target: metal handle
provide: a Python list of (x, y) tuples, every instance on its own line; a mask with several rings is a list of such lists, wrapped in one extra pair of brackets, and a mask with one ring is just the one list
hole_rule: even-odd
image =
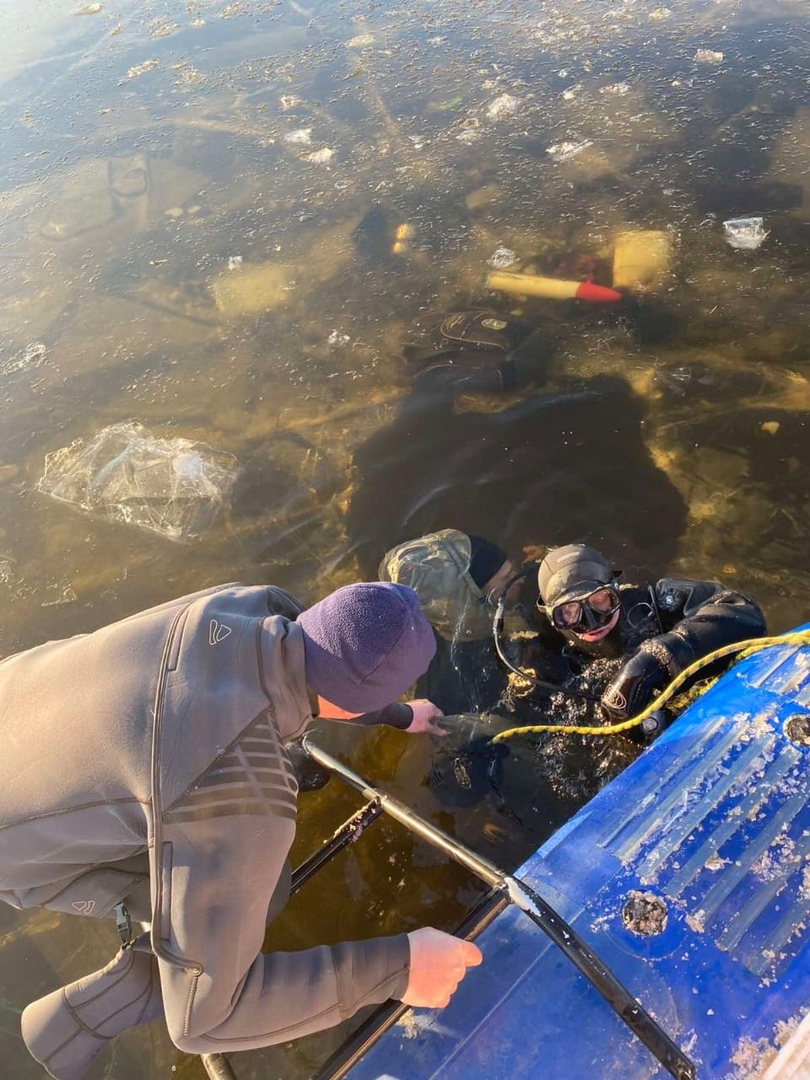
[(237, 1080), (236, 1076), (227, 1059), (222, 1054), (203, 1054), (200, 1059), (210, 1080)]

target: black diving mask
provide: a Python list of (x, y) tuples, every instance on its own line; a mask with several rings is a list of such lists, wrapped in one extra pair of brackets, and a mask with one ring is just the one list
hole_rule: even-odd
[(607, 625), (621, 605), (619, 590), (611, 585), (600, 585), (588, 593), (560, 602), (552, 606), (545, 606), (538, 602), (538, 607), (546, 613), (556, 629), (576, 633), (593, 631), (601, 629)]

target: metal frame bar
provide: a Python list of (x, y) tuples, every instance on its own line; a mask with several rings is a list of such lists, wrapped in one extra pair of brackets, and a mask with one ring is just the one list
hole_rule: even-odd
[(496, 890), (500, 890), (544, 932), (600, 994), (616, 1014), (645, 1045), (664, 1068), (677, 1080), (694, 1080), (696, 1073), (694, 1064), (579, 935), (545, 900), (523, 881), (507, 874), (491, 863), (437, 828), (388, 793), (374, 787), (347, 766), (320, 748), (306, 735), (302, 744), (315, 761), (327, 768), (368, 799), (379, 799), (384, 812), (465, 867)]
[[(311, 1080), (342, 1080), (367, 1051), (411, 1008), (400, 1001), (391, 1001), (377, 1008), (349, 1038), (336, 1050)], [(474, 940), (508, 906), (509, 900), (498, 890), (491, 890), (482, 901), (457, 929), (456, 935), (467, 940)]]
[[(340, 851), (360, 837), (367, 826), (384, 813), (470, 871), (492, 888), (489, 897), (461, 928), (461, 935), (470, 939), (478, 935), (509, 902), (514, 903), (550, 938), (663, 1066), (677, 1080), (695, 1080), (695, 1066), (571, 926), (538, 894), (526, 883), (506, 873), (421, 817), (387, 792), (374, 787), (347, 766), (321, 749), (306, 735), (303, 745), (312, 758), (365, 797), (368, 802), (349, 819), (310, 857), (293, 873), (291, 891), (295, 892)], [(374, 1013), (344, 1046), (331, 1056), (313, 1080), (341, 1080), (376, 1040), (392, 1027), (408, 1007), (399, 1002), (386, 1005)], [(227, 1058), (220, 1054), (200, 1057), (210, 1080), (238, 1080)]]

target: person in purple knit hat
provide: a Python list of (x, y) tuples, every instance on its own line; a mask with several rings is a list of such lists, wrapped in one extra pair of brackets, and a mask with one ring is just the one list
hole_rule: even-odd
[[(388, 582), (345, 586), (306, 610), (290, 594), (277, 587), (226, 585), (181, 598), (84, 635), (44, 644), (0, 662), (0, 711), (4, 752), (0, 757), (0, 899), (20, 909), (40, 907), (83, 917), (115, 917), (124, 945), (107, 966), (32, 1003), (22, 1013), (22, 1035), (31, 1053), (56, 1080), (79, 1080), (113, 1037), (129, 1028), (163, 1017), (174, 1044), (191, 1054), (256, 1049), (335, 1025), (366, 1005), (394, 998), (414, 1006), (443, 1007), (480, 954), (476, 946), (433, 928), (294, 952), (261, 954), (266, 923), (285, 903), (289, 890), (289, 853), (295, 831), (298, 786), (287, 748), (317, 715), (393, 724), (410, 732), (433, 731), (441, 714), (429, 701), (402, 703), (396, 701), (426, 669), (435, 652), (435, 639), (411, 588)], [(133, 937), (132, 920), (149, 928)]]

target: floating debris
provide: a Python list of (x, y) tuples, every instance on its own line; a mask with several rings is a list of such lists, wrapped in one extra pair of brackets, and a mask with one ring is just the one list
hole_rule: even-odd
[(62, 586), (55, 584), (51, 586), (49, 591), (56, 594), (54, 599), (42, 601), (40, 605), (42, 608), (57, 607), (77, 602), (78, 597), (71, 585)]
[(269, 262), (240, 267), (238, 275), (229, 268), (211, 282), (211, 290), (218, 309), (226, 318), (233, 319), (254, 316), (284, 305), (289, 301), (288, 293), (294, 286), (288, 268), (277, 263)]
[(662, 292), (671, 282), (673, 256), (674, 234), (666, 230), (625, 230), (617, 234), (614, 242), (613, 287), (639, 292)]
[(721, 64), (725, 56), (723, 52), (715, 51), (704, 49), (700, 49), (695, 53), (694, 60), (696, 63), (707, 64)]
[(640, 936), (653, 936), (663, 932), (667, 925), (668, 915), (666, 904), (663, 898), (652, 892), (636, 890), (629, 890), (628, 898), (622, 909), (622, 922), (627, 929)]
[(488, 265), (495, 269), (505, 269), (517, 262), (518, 258), (514, 251), (504, 246), (499, 246), (487, 262)]
[(481, 138), (480, 123), (477, 118), (468, 118), (463, 121), (461, 132), (455, 136), (457, 140), (468, 146)]
[(0, 374), (6, 376), (21, 371), (42, 366), (47, 359), (48, 351), (44, 343), (39, 341), (28, 344), (23, 350), (16, 353), (8, 360), (0, 362)]
[(410, 249), (411, 241), (415, 238), (416, 230), (414, 225), (407, 222), (402, 222), (394, 229), (394, 236), (391, 250), (393, 255), (403, 255)]
[(141, 154), (135, 154), (120, 158), (111, 158), (108, 162), (108, 180), (110, 189), (115, 196), (126, 199), (139, 197), (145, 194), (148, 188), (149, 180), (148, 162), (145, 156)]
[(329, 162), (335, 154), (334, 150), (330, 148), (323, 148), (305, 156), (305, 160), (317, 164), (321, 164)]
[(301, 145), (307, 145), (311, 144), (312, 127), (309, 127), (296, 130), (288, 133), (283, 137), (285, 142)]
[(159, 66), (159, 61), (156, 59), (152, 59), (130, 68), (127, 72), (126, 79), (134, 79), (153, 70)]
[(170, 36), (177, 32), (180, 28), (179, 24), (170, 22), (163, 18), (157, 20), (152, 26), (151, 31), (151, 37), (155, 39)]
[(728, 219), (723, 222), (724, 236), (727, 243), (733, 248), (740, 250), (757, 250), (770, 233), (764, 229), (764, 218), (757, 216)]
[(516, 114), (520, 105), (520, 100), (508, 94), (502, 94), (491, 102), (487, 109), (487, 116), (491, 119), (500, 119), (512, 116)]
[(594, 141), (585, 139), (579, 142), (566, 141), (559, 143), (555, 143), (547, 148), (547, 152), (552, 159), (557, 163), (561, 163), (570, 160), (592, 145)]

